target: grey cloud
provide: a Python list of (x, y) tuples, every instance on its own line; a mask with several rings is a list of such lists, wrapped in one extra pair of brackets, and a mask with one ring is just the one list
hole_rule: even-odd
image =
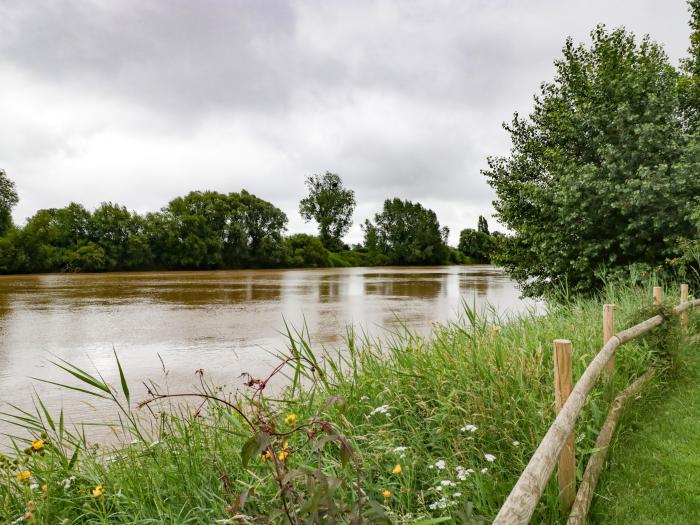
[[(74, 199), (90, 206), (112, 199), (141, 211), (158, 208), (174, 196), (196, 188), (235, 192), (244, 187), (281, 206), (290, 215), (290, 229), (306, 228), (295, 211), (305, 175), (328, 170), (339, 172), (358, 195), (357, 223), (378, 210), (384, 198), (396, 196), (429, 202), (455, 235), (463, 226), (473, 226), (479, 213), (490, 214), (493, 194), (480, 172), (488, 155), (507, 153), (508, 139), (500, 124), (518, 110), (527, 114), (540, 82), (552, 78), (553, 65), (568, 34), (581, 41), (599, 21), (614, 27), (622, 24), (639, 34), (648, 33), (664, 44), (674, 62), (684, 53), (689, 33), (684, 0), (505, 1), (277, 0), (46, 0), (40, 1), (0, 0), (3, 36), (0, 40), (0, 164), (17, 183), (22, 201), (14, 216), (20, 222), (40, 207), (61, 206)], [(355, 225), (351, 238), (357, 241), (360, 229)]]

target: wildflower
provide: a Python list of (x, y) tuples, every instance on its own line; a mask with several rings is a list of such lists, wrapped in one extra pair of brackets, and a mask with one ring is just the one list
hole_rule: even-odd
[(478, 427), (472, 424), (467, 424), (460, 429), (461, 432), (467, 432), (474, 433), (478, 428)]
[(28, 470), (24, 470), (17, 474), (16, 476), (16, 480), (19, 481), (24, 481), (28, 480), (31, 476), (31, 474)]
[(33, 442), (32, 441), (31, 449), (36, 452), (41, 451), (45, 446), (45, 442), (41, 439), (38, 440)]
[(480, 472), (483, 474), (486, 474), (488, 472), (488, 468), (482, 468)]
[(446, 465), (446, 464), (444, 460), (438, 460), (433, 466), (439, 470), (444, 470)]
[(35, 490), (39, 488), (41, 486), (37, 483), (31, 483), (30, 486), (30, 490)]
[(402, 472), (402, 468), (400, 464), (396, 464), (392, 470), (392, 473), (397, 475), (401, 473)]
[(385, 489), (382, 494), (385, 499), (387, 499), (391, 497), (392, 493), (388, 490)]
[(365, 401), (369, 400), (369, 397), (365, 395), (363, 395), (362, 397), (361, 395), (360, 401)]
[(103, 489), (102, 485), (97, 485), (91, 492), (92, 496), (96, 498), (98, 498), (102, 496), (103, 494)]
[(387, 417), (390, 417), (389, 406), (390, 405), (382, 405), (372, 410), (369, 415), (371, 416), (377, 414), (383, 414)]
[(270, 451), (269, 450), (265, 450), (261, 455), (262, 462), (263, 461), (268, 461), (268, 460), (272, 459), (272, 455)]
[(400, 447), (395, 447), (392, 452), (398, 455), (399, 458), (402, 459), (406, 457), (405, 453), (408, 449), (408, 447), (402, 446), (398, 446)]
[(47, 493), (48, 488), (46, 484), (43, 484), (41, 487), (42, 493), (45, 494)]
[(285, 461), (289, 455), (289, 447), (287, 442), (285, 442), (282, 449), (278, 454), (278, 459), (281, 461)]
[(70, 476), (69, 478), (65, 479), (60, 482), (64, 489), (69, 489), (72, 484), (75, 480), (75, 476)]
[(450, 480), (443, 480), (439, 483), (443, 486), (447, 487), (451, 486), (455, 486), (456, 484)]
[(453, 495), (454, 498), (458, 498), (462, 496), (462, 493), (460, 492), (455, 492)]
[(490, 454), (484, 454), (486, 461), (490, 462), (494, 462), (496, 458), (494, 455)]
[(519, 441), (515, 440), (512, 443), (512, 445), (516, 447), (520, 446), (521, 443)]
[(284, 420), (286, 424), (291, 426), (292, 425), (297, 421), (297, 416), (294, 414), (288, 414), (284, 419)]

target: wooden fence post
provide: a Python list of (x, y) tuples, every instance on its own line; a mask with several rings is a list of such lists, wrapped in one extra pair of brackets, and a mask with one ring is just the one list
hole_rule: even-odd
[[(569, 396), (573, 388), (572, 371), (572, 341), (557, 338), (554, 342), (554, 357), (555, 399), (556, 413), (558, 414)], [(574, 431), (572, 430), (561, 452), (559, 459), (558, 480), (559, 484), (561, 505), (563, 510), (568, 513), (576, 497), (576, 474), (575, 451), (574, 447), (575, 441)]]
[[(688, 302), (689, 298), (689, 285), (685, 283), (680, 285), (680, 289), (681, 295), (680, 303), (681, 305)], [(681, 322), (683, 333), (687, 336), (688, 330), (688, 312), (687, 310), (681, 313)]]
[[(614, 334), (614, 304), (604, 304), (603, 309), (603, 346), (611, 339)], [(604, 371), (609, 375), (613, 374), (615, 366), (615, 356), (613, 355), (606, 365)]]
[(654, 304), (659, 305), (661, 305), (663, 300), (663, 288), (658, 286), (653, 288)]

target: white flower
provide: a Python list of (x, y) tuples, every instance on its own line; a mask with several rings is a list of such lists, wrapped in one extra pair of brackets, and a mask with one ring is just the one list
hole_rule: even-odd
[(467, 424), (460, 429), (461, 432), (467, 432), (474, 433), (477, 429), (478, 427), (472, 424)]
[(369, 400), (369, 397), (365, 395), (363, 395), (360, 399), (360, 401), (365, 401)]
[(383, 414), (387, 417), (390, 417), (389, 409), (389, 405), (383, 405), (378, 407), (371, 411), (369, 415), (371, 416), (377, 414)]
[(461, 481), (465, 481), (468, 476), (472, 475), (475, 472), (472, 468), (466, 469), (462, 466), (457, 466), (459, 467), (456, 467), (457, 474), (457, 478)]
[(520, 446), (521, 443), (519, 441), (515, 440), (512, 443), (512, 445), (516, 447)]
[(458, 498), (462, 496), (462, 493), (460, 492), (455, 492), (453, 495), (454, 498)]
[(10, 522), (10, 525), (13, 525), (24, 522), (25, 520), (25, 516), (21, 516), (14, 520), (15, 521)]
[(447, 487), (451, 486), (455, 486), (455, 483), (450, 480), (443, 480), (439, 483), (443, 486)]
[(434, 467), (440, 470), (444, 470), (446, 466), (446, 465), (445, 461), (441, 459), (435, 462)]
[(31, 490), (35, 490), (39, 488), (39, 484), (35, 482), (34, 482), (30, 484), (30, 488)]
[(488, 472), (488, 468), (482, 468), (480, 472), (483, 474), (486, 474)]
[(393, 450), (394, 453), (399, 453), (404, 452), (409, 449), (407, 448), (409, 447), (402, 446), (398, 446), (400, 447), (395, 447)]
[(60, 482), (64, 489), (68, 489), (76, 479), (75, 476), (70, 476), (69, 478), (65, 479)]
[(484, 454), (485, 460), (489, 462), (493, 462), (497, 459), (496, 458), (494, 455), (490, 454)]

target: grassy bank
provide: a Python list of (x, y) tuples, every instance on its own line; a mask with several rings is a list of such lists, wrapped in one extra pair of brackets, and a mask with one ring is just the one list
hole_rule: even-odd
[[(344, 523), (358, 523), (359, 513), (369, 523), (457, 523), (492, 519), (553, 418), (552, 339), (566, 337), (574, 343), (574, 374), (578, 378), (601, 345), (600, 320), (603, 301), (617, 304), (618, 329), (639, 321), (640, 305), (649, 303), (648, 291), (619, 287), (609, 290), (600, 300), (575, 300), (550, 308), (548, 315), (524, 315), (507, 321), (490, 314), (479, 316), (465, 307), (463, 318), (446, 325), (435, 325), (432, 337), (425, 340), (407, 332), (393, 334), (382, 341), (367, 341), (350, 334), (342, 353), (321, 354), (293, 333), (290, 338), (290, 356), (277, 373), (288, 375), (289, 387), (279, 400), (266, 398), (265, 379), (250, 378), (249, 391), (232, 398), (207, 385), (205, 374), (196, 396), (178, 398), (151, 385), (147, 404), (140, 407), (124, 385), (108, 386), (100, 378), (69, 367), (78, 388), (114, 400), (121, 408), (120, 429), (133, 444), (114, 450), (87, 445), (84, 434), (66, 429), (58, 415), (51, 417), (41, 409), (15, 420), (30, 431), (25, 442), (17, 442), (17, 455), (3, 462), (0, 483), (0, 519), (8, 523), (26, 516), (33, 523)], [(618, 390), (655, 361), (665, 367), (666, 359), (655, 351), (659, 343), (652, 338), (629, 343), (619, 352), (614, 386)], [(593, 394), (579, 422), (577, 447), (580, 458), (588, 453), (607, 410), (610, 391), (602, 385)], [(532, 523), (556, 523), (560, 517), (556, 487), (550, 483)], [(665, 349), (673, 353), (673, 341)]]
[(592, 510), (592, 523), (620, 525), (629, 523), (632, 515), (636, 524), (650, 524), (668, 523), (692, 525), (697, 523), (700, 510), (700, 345), (696, 344), (682, 357), (682, 365), (673, 383), (643, 404), (627, 412), (626, 431), (620, 434), (611, 451), (609, 464), (599, 487), (599, 496)]

